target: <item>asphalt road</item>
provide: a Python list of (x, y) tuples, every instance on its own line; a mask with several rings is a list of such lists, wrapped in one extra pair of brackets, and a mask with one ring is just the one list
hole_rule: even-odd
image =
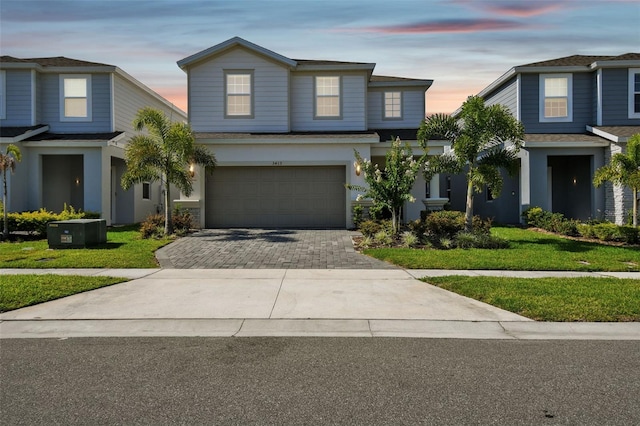
[(361, 338), (82, 338), (61, 340), (45, 339), (0, 340), (0, 422), (6, 425), (99, 424), (314, 424), (438, 424), (625, 425), (640, 424), (640, 342), (596, 341), (506, 341)]

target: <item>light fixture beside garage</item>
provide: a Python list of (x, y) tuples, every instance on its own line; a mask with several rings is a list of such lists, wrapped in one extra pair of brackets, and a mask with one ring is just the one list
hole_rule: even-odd
[(189, 167), (189, 173), (192, 179), (195, 175), (195, 173), (194, 164), (190, 164)]
[(355, 172), (357, 176), (360, 176), (361, 172), (361, 165), (356, 161), (354, 164)]

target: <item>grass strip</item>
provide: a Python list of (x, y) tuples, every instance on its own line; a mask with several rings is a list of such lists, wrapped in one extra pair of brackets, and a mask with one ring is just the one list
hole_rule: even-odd
[(86, 276), (45, 274), (41, 275), (33, 274), (26, 274), (22, 275), (0, 275), (0, 312), (4, 312), (64, 297), (86, 291), (127, 281), (125, 278)]
[(363, 253), (378, 259), (411, 269), (452, 269), (467, 270), (471, 269), (522, 270), (608, 271), (640, 271), (640, 249), (636, 247), (620, 247), (573, 240), (525, 229), (506, 227), (493, 227), (492, 233), (510, 241), (510, 248), (497, 250), (483, 249), (456, 249), (450, 250), (391, 248), (366, 249)]
[(0, 242), (0, 268), (33, 268), (37, 269), (48, 268), (154, 268), (158, 266), (154, 253), (157, 249), (175, 240), (169, 238), (157, 240), (140, 238), (139, 227), (136, 225), (124, 227), (112, 228), (107, 232), (107, 243), (88, 248), (78, 249), (49, 249), (47, 240), (26, 241), (18, 242)]
[(569, 322), (574, 321), (597, 322), (611, 322), (640, 321), (640, 280), (609, 278), (548, 278), (536, 279), (501, 277), (480, 277), (447, 276), (443, 277), (428, 277), (421, 280), (442, 288), (495, 306), (538, 321), (546, 321)]

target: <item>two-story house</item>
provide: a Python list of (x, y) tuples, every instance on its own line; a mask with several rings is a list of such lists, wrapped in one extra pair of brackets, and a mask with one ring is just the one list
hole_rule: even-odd
[(99, 212), (108, 224), (139, 222), (149, 214), (161, 210), (162, 196), (159, 184), (144, 183), (124, 192), (120, 185), (120, 178), (125, 170), (124, 149), (128, 140), (134, 133), (132, 122), (139, 108), (150, 106), (161, 110), (174, 120), (187, 121), (186, 114), (116, 66), (59, 57), (23, 59), (3, 55), (0, 59), (0, 145), (15, 144), (21, 151), (23, 157), (14, 174), (9, 176), (9, 193), (7, 208), (11, 211), (24, 211), (42, 208), (58, 212), (66, 205), (82, 210)]
[[(357, 194), (345, 188), (345, 184), (364, 185), (364, 177), (356, 173), (354, 166), (354, 150), (382, 165), (392, 137), (397, 137), (416, 146), (416, 132), (425, 115), (425, 93), (433, 81), (428, 80), (377, 76), (373, 74), (375, 63), (291, 59), (240, 38), (236, 37), (177, 61), (188, 77), (188, 115), (198, 143), (208, 146), (216, 155), (219, 167), (208, 177), (197, 170), (194, 194), (174, 201), (198, 215), (202, 227), (323, 227), (342, 228), (352, 226), (352, 209)], [(418, 202), (406, 205), (406, 218), (417, 218), (424, 205), (419, 201), (425, 198), (426, 186), (424, 180), (418, 180), (413, 193)], [(431, 196), (437, 198), (437, 183)]]
[[(626, 220), (631, 207), (631, 192), (608, 184), (596, 189), (592, 184), (595, 169), (609, 162), (612, 154), (624, 151), (628, 137), (640, 131), (640, 53), (630, 53), (617, 56), (571, 56), (514, 67), (479, 93), (488, 105), (504, 104), (525, 126), (524, 148), (520, 152), (521, 164), (519, 178), (507, 180), (501, 196), (493, 201), (487, 192), (476, 197), (474, 205), (476, 213), (507, 223), (518, 223), (520, 214), (530, 206), (538, 206), (574, 219), (605, 218), (620, 224)], [(464, 209), (464, 186), (459, 186), (460, 176), (441, 176), (441, 187), (450, 194), (452, 206), (456, 209)]]

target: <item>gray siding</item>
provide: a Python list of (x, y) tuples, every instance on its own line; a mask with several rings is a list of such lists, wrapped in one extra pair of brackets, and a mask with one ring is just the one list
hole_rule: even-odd
[(640, 125), (640, 119), (629, 119), (628, 106), (629, 97), (628, 68), (622, 69), (603, 69), (603, 102), (602, 125), (606, 126), (621, 125)]
[(592, 108), (594, 93), (592, 89), (595, 77), (595, 73), (574, 73), (573, 78), (573, 122), (547, 123), (543, 123), (539, 122), (539, 74), (521, 74), (521, 120), (525, 127), (527, 133), (584, 133), (586, 125), (592, 125), (595, 121)]
[(146, 107), (151, 107), (162, 111), (174, 121), (186, 121), (186, 115), (175, 113), (170, 106), (155, 97), (123, 77), (116, 74), (114, 77), (114, 97), (115, 131), (125, 131), (129, 135), (135, 134), (132, 122), (139, 109)]
[[(196, 65), (189, 69), (189, 117), (193, 130), (197, 132), (289, 132), (289, 102), (288, 87), (289, 83), (288, 70), (283, 66), (240, 48), (236, 48), (210, 60)], [(253, 74), (253, 110), (254, 114), (253, 118), (225, 118), (225, 84), (224, 80), (225, 70), (251, 70)]]
[(6, 119), (0, 120), (0, 125), (5, 126), (30, 126), (38, 123), (32, 123), (32, 97), (31, 74), (31, 70), (6, 70), (5, 75), (6, 99), (5, 103), (6, 111)]
[(514, 117), (517, 117), (518, 99), (517, 77), (514, 77), (502, 85), (498, 90), (493, 92), (490, 96), (486, 97), (485, 102), (487, 106), (498, 104), (503, 105), (508, 108)]
[[(341, 73), (337, 72), (328, 74), (298, 73), (292, 73), (291, 130), (296, 131), (357, 131), (366, 130), (366, 73)], [(342, 81), (341, 102), (341, 117), (337, 119), (314, 119), (314, 81), (316, 75), (323, 75), (340, 76)]]
[[(424, 89), (417, 89), (411, 90), (403, 88), (369, 88), (367, 102), (368, 128), (373, 129), (396, 128), (418, 128), (425, 115), (425, 93)], [(383, 119), (384, 105), (384, 93), (390, 91), (400, 91), (402, 94), (402, 119)]]
[(42, 121), (50, 126), (50, 132), (73, 133), (111, 132), (111, 93), (110, 74), (106, 73), (96, 74), (92, 75), (91, 91), (92, 97), (92, 121), (86, 122), (68, 122), (60, 121), (60, 105), (59, 74), (41, 74), (42, 96), (40, 100), (42, 104)]

